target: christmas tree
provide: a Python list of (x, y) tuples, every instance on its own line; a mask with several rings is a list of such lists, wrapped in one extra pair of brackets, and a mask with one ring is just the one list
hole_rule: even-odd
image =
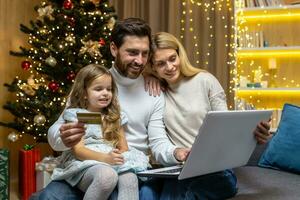
[(102, 64), (108, 68), (112, 66), (112, 58), (109, 49), (110, 34), (115, 22), (116, 18), (113, 7), (108, 6), (108, 0), (44, 0), (34, 9), (38, 14), (36, 21), (30, 21), (30, 27), (20, 24), (20, 30), (29, 36), (28, 41), (30, 48), (20, 47), (20, 52), (9, 52), (14, 56), (24, 57), (24, 59), (20, 64), (23, 70), (28, 71), (29, 75), (26, 80), (16, 77), (11, 84), (5, 84), (9, 92), (16, 93), (16, 100), (7, 102), (3, 107), (15, 116), (13, 122), (0, 122), (0, 125), (14, 129), (20, 134), (11, 136), (11, 140), (24, 134), (28, 134), (34, 137), (37, 142), (46, 142), (48, 128), (56, 121), (66, 104), (67, 97), (77, 72), (81, 68), (86, 65), (91, 63)]

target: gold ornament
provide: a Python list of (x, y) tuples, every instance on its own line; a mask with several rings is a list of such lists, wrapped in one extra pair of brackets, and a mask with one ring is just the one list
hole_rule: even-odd
[(46, 117), (43, 115), (39, 113), (40, 114), (35, 115), (34, 118), (34, 123), (40, 126), (40, 125), (44, 125), (44, 124), (46, 121)]
[(76, 42), (75, 37), (73, 34), (71, 34), (69, 35), (64, 39), (68, 42), (73, 43), (75, 43)]
[(102, 46), (98, 43), (100, 42), (90, 40), (86, 42), (82, 41), (82, 42), (84, 46), (82, 46), (80, 50), (79, 55), (86, 53), (88, 53), (93, 57), (102, 57), (102, 55), (99, 49)]
[(84, 4), (88, 1), (91, 2), (97, 6), (99, 5), (101, 0), (81, 0), (82, 1), (79, 3)]
[(115, 18), (113, 17), (111, 17), (108, 22), (107, 25), (107, 26), (111, 31), (113, 29), (116, 22)]
[(19, 139), (19, 135), (14, 132), (11, 132), (8, 136), (8, 140), (12, 142), (14, 142), (18, 140)]
[(96, 6), (100, 4), (100, 0), (89, 0), (96, 5)]
[(55, 58), (51, 56), (49, 56), (45, 61), (47, 64), (53, 67), (56, 66), (57, 62)]
[(50, 4), (49, 6), (43, 7), (38, 9), (37, 11), (39, 15), (39, 18), (44, 18), (42, 17), (47, 16), (50, 20), (54, 20), (53, 16), (52, 15), (52, 14), (54, 10)]
[(49, 33), (47, 29), (43, 28), (42, 27), (39, 31), (39, 32), (41, 35), (45, 35)]
[(36, 91), (39, 87), (39, 84), (36, 84), (34, 78), (34, 76), (32, 75), (28, 78), (27, 83), (28, 84), (24, 83), (20, 86), (20, 89), (24, 91), (27, 95), (34, 96), (36, 93), (35, 89)]

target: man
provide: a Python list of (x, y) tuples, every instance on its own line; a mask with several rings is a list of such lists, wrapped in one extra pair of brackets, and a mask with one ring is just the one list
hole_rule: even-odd
[[(173, 165), (185, 159), (189, 151), (188, 149), (180, 148), (176, 148), (169, 140), (166, 134), (163, 119), (164, 99), (162, 94), (160, 97), (149, 96), (144, 89), (144, 79), (141, 75), (148, 61), (150, 52), (151, 30), (149, 26), (142, 20), (135, 18), (129, 18), (117, 23), (111, 35), (112, 40), (110, 48), (112, 54), (115, 58), (114, 66), (110, 70), (118, 86), (118, 95), (121, 107), (128, 117), (128, 124), (125, 130), (128, 145), (142, 151), (147, 154), (150, 149), (157, 161), (165, 165)], [(78, 143), (85, 133), (84, 124), (80, 123), (71, 123), (65, 124), (64, 120), (60, 117), (56, 123), (48, 130), (48, 141), (52, 148), (57, 151), (64, 151)], [(73, 192), (74, 188), (70, 188), (65, 182), (53, 181), (46, 188), (42, 193), (40, 199), (81, 199), (83, 194), (79, 191)], [(107, 180), (104, 176), (102, 180)], [(113, 183), (110, 187), (114, 187)]]

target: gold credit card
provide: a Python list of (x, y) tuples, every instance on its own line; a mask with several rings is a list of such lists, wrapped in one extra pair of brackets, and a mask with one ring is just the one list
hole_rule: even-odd
[(83, 123), (90, 124), (100, 124), (102, 123), (102, 119), (101, 114), (100, 112), (96, 112), (82, 113), (78, 112), (77, 115), (78, 121)]

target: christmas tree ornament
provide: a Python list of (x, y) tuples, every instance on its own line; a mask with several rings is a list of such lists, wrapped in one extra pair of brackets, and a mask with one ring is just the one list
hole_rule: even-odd
[(66, 79), (67, 77), (67, 80), (71, 81), (75, 79), (76, 74), (72, 71), (68, 73)]
[(35, 82), (34, 75), (32, 75), (28, 78), (27, 83), (27, 84), (33, 88), (33, 89), (37, 90), (38, 89), (40, 85), (36, 83)]
[(59, 84), (54, 81), (52, 81), (48, 84), (48, 88), (53, 92), (54, 92), (58, 91), (59, 87)]
[(71, 25), (69, 26), (74, 27), (75, 25), (75, 18), (73, 17), (67, 17), (67, 22)]
[(26, 71), (31, 68), (31, 62), (27, 61), (22, 61), (22, 64), (21, 62), (22, 69), (26, 70)]
[(66, 41), (71, 43), (74, 44), (76, 42), (75, 37), (73, 34), (68, 35), (65, 39)]
[(36, 94), (36, 90), (39, 88), (39, 84), (36, 84), (34, 78), (34, 76), (32, 75), (28, 78), (27, 83), (23, 83), (20, 87), (20, 89), (24, 91), (25, 93), (26, 94), (30, 96), (34, 96)]
[(39, 30), (39, 32), (41, 35), (45, 35), (48, 34), (48, 30), (44, 28), (43, 28)]
[(48, 53), (49, 51), (49, 49), (44, 47), (41, 47), (41, 49), (42, 49), (44, 53)]
[(111, 17), (108, 22), (107, 25), (107, 26), (111, 31), (113, 29), (116, 22), (115, 18), (113, 17)]
[(36, 91), (30, 86), (26, 84), (24, 84), (20, 86), (20, 88), (23, 92), (24, 90), (24, 93), (30, 96), (34, 96), (36, 93)]
[(89, 56), (96, 57), (102, 57), (102, 55), (99, 49), (102, 46), (99, 43), (99, 42), (94, 41), (90, 40), (86, 42), (82, 41), (82, 42), (84, 46), (82, 46), (80, 50), (79, 55), (87, 53), (91, 55)]
[(19, 135), (14, 132), (11, 132), (8, 136), (8, 140), (12, 142), (16, 142), (19, 138)]
[(37, 11), (40, 19), (43, 19), (43, 17), (47, 17), (51, 20), (54, 20), (54, 16), (53, 18), (52, 14), (54, 10), (51, 5), (47, 5), (49, 6), (39, 8)]
[(34, 118), (34, 123), (38, 125), (42, 125), (45, 124), (46, 120), (46, 117), (43, 115), (39, 113), (40, 114), (35, 115)]
[(65, 0), (63, 3), (63, 8), (67, 10), (69, 10), (73, 8), (73, 4), (71, 0)]
[(51, 56), (50, 56), (45, 60), (46, 64), (47, 64), (52, 67), (56, 66), (57, 62), (55, 58)]
[(97, 6), (100, 4), (100, 0), (90, 0), (90, 2), (91, 2)]
[(102, 47), (103, 46), (105, 45), (105, 40), (102, 38), (100, 38), (99, 43)]

